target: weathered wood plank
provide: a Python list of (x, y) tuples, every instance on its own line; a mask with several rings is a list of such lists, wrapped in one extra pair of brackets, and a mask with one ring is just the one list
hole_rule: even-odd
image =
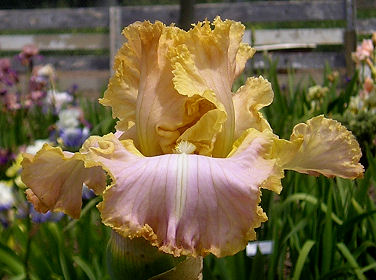
[(61, 70), (73, 71), (76, 70), (110, 70), (109, 60), (109, 56), (105, 55), (76, 55), (72, 56), (45, 56), (43, 60), (44, 65), (49, 63), (53, 65), (56, 69)]
[(330, 1), (275, 1), (253, 2), (231, 3), (202, 4), (197, 5), (196, 14), (196, 18), (200, 20), (206, 18), (211, 19), (218, 15), (219, 15), (223, 18), (238, 20), (244, 22), (269, 22), (292, 21), (326, 20), (338, 20), (345, 19), (345, 8), (343, 0), (332, 0)]
[[(278, 69), (286, 69), (290, 68), (299, 69), (323, 69), (326, 62), (333, 68), (344, 68), (346, 64), (344, 55), (340, 53), (334, 52), (274, 52), (268, 54), (274, 59), (278, 59)], [(247, 67), (258, 69), (262, 69), (268, 66), (267, 60), (262, 52), (258, 52), (250, 61), (248, 61)]]
[[(161, 21), (166, 24), (177, 23), (179, 19), (179, 5), (154, 5), (152, 6), (137, 6), (121, 7), (122, 20), (121, 23), (123, 27), (124, 27), (136, 21), (141, 21), (148, 20), (152, 22), (157, 20)], [(196, 9), (198, 9), (199, 5), (196, 5)]]
[(376, 18), (371, 18), (367, 19), (357, 20), (357, 24), (356, 25), (358, 34), (370, 34), (374, 32), (376, 32)]
[(121, 11), (122, 10), (117, 7), (111, 7), (109, 8), (110, 24), (109, 22), (110, 28), (110, 32), (109, 36), (110, 42), (110, 66), (112, 72), (115, 56), (119, 49), (122, 45), (124, 41), (124, 37), (121, 34)]
[[(54, 65), (55, 69), (65, 71), (88, 70), (92, 71), (101, 70), (109, 70), (109, 55), (45, 55), (47, 56), (42, 56), (34, 60), (35, 65), (44, 65), (49, 64)], [(21, 73), (25, 71), (25, 68), (18, 60), (10, 58), (12, 62), (12, 68)]]
[(31, 44), (35, 45), (41, 50), (84, 50), (109, 49), (109, 36), (106, 34), (35, 34), (33, 35), (0, 35), (0, 50), (15, 51), (21, 50), (24, 45)]
[[(225, 3), (205, 4), (197, 4), (195, 12), (196, 16), (196, 20), (212, 19), (219, 14), (222, 18), (227, 18), (245, 22), (285, 21), (316, 20), (336, 20), (345, 18), (345, 10), (343, 0), (304, 2), (293, 1), (289, 2), (285, 1), (280, 2), (276, 1), (260, 2)], [(54, 29), (69, 28), (85, 28), (108, 27), (109, 21), (109, 15), (108, 8), (102, 7), (95, 8), (71, 8), (49, 9), (17, 10), (0, 10), (0, 30)], [(151, 21), (160, 20), (168, 24), (172, 22), (177, 22), (179, 15), (179, 5), (156, 5), (154, 6), (143, 6), (121, 7), (122, 17), (122, 25), (125, 26), (137, 20), (149, 20)]]
[(352, 58), (352, 54), (356, 49), (356, 43), (357, 39), (356, 30), (356, 0), (346, 0), (346, 29), (344, 33), (344, 49), (346, 64), (346, 73), (348, 77), (353, 76), (355, 69), (355, 64)]
[[(333, 68), (345, 68), (345, 59), (343, 54), (334, 52), (290, 52), (276, 51), (278, 52), (267, 53), (274, 59), (278, 59), (278, 69), (285, 69), (292, 67), (295, 69), (323, 69), (326, 62)], [(98, 56), (94, 55), (76, 55), (74, 56), (45, 56), (41, 62), (40, 60), (37, 64), (41, 63), (46, 64), (50, 63), (58, 70), (66, 71), (87, 70), (110, 70), (109, 60), (109, 56), (105, 55)], [(253, 58), (248, 61), (247, 66), (256, 69), (261, 69), (267, 67), (267, 63), (264, 57), (264, 52), (257, 52)], [(24, 70), (24, 68), (18, 66), (15, 70)]]
[[(211, 20), (219, 14), (224, 19), (226, 18), (244, 22), (269, 22), (292, 21), (325, 20), (342, 20), (346, 18), (344, 0), (332, 0), (330, 1), (316, 1), (312, 2), (284, 1), (251, 2), (231, 3), (197, 4), (195, 7), (195, 21), (207, 18)], [(122, 7), (122, 25), (126, 26), (136, 21), (148, 20), (152, 21), (159, 20), (167, 24), (174, 22), (178, 22), (179, 8), (177, 5), (157, 5), (153, 6), (144, 6)]]
[(356, 4), (357, 8), (362, 9), (367, 9), (371, 8), (375, 9), (376, 7), (376, 0), (356, 0)]
[(256, 51), (271, 51), (284, 50), (303, 49), (313, 49), (317, 47), (317, 45), (315, 44), (295, 43), (283, 43), (281, 44), (276, 44), (260, 45), (256, 45), (252, 47), (256, 49)]
[[(304, 44), (327, 45), (334, 45), (343, 43), (343, 34), (344, 30), (340, 28), (333, 28), (329, 29), (321, 28), (314, 29), (289, 29), (267, 30), (255, 30), (253, 36), (255, 40), (254, 45), (283, 44)], [(251, 44), (251, 38), (252, 34), (251, 30), (246, 30), (244, 37), (244, 41)]]
[(0, 10), (0, 30), (20, 30), (43, 29), (86, 28), (96, 28), (100, 27), (107, 28), (109, 19), (108, 12), (108, 8), (100, 7), (95, 8), (70, 8), (48, 9), (17, 10)]
[[(80, 49), (84, 50), (109, 49), (109, 35), (105, 34), (35, 34), (33, 35), (0, 35), (0, 50), (21, 50), (24, 45), (29, 44), (33, 44), (37, 46), (42, 50), (73, 50)], [(273, 44), (311, 44), (320, 45), (343, 44), (343, 29), (337, 28), (335, 29), (290, 29), (268, 30), (256, 30), (254, 35), (255, 41), (255, 46)], [(251, 30), (246, 30), (244, 37), (244, 41), (251, 44)], [(113, 47), (118, 49), (123, 40)]]

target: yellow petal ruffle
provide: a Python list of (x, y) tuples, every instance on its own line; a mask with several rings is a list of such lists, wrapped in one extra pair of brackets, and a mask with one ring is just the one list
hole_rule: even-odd
[(322, 174), (328, 177), (332, 177), (337, 176), (352, 179), (362, 176), (364, 169), (360, 163), (361, 153), (360, 147), (352, 133), (335, 120), (327, 119), (322, 116), (318, 116), (307, 121), (306, 124), (302, 123), (295, 126), (289, 141), (279, 139), (275, 141), (273, 156), (278, 159), (278, 163), (282, 168), (312, 175)]
[(256, 129), (260, 131), (267, 129), (271, 130), (268, 122), (259, 111), (261, 109), (266, 106), (270, 105), (272, 103), (274, 94), (270, 83), (261, 76), (257, 78), (248, 78), (245, 84), (241, 87), (238, 90), (233, 96), (233, 101), (235, 109), (235, 136), (236, 138), (240, 137), (243, 132), (248, 128), (252, 128)]
[[(194, 65), (184, 78), (190, 80), (189, 84), (198, 84), (190, 81), (197, 81), (194, 77), (200, 77), (203, 87), (210, 90), (214, 93), (217, 100), (222, 104), (227, 115), (227, 119), (220, 132), (215, 138), (215, 145), (212, 153), (214, 157), (225, 157), (230, 152), (234, 140), (235, 112), (232, 100), (232, 86), (235, 79), (239, 73), (244, 67), (246, 60), (254, 54), (254, 50), (241, 44), (242, 39), (244, 32), (244, 26), (240, 23), (229, 20), (222, 21), (218, 16), (211, 24), (209, 21), (200, 22), (187, 32), (184, 42), (185, 47), (191, 61), (190, 65)], [(175, 87), (179, 90), (178, 86), (175, 82)], [(182, 77), (181, 81), (185, 80)], [(191, 89), (193, 87), (186, 87)]]
[[(111, 79), (108, 88), (100, 102), (105, 105), (112, 107), (114, 117), (120, 118), (116, 129), (126, 131), (134, 125), (135, 133), (130, 134), (142, 153), (147, 156), (152, 156), (172, 152), (175, 145), (183, 139), (197, 144), (197, 153), (219, 157), (225, 157), (230, 150), (234, 139), (235, 114), (233, 105), (231, 88), (236, 77), (244, 68), (246, 61), (254, 54), (254, 50), (245, 44), (241, 43), (244, 32), (244, 26), (237, 22), (216, 18), (211, 25), (209, 21), (200, 22), (187, 32), (172, 26), (166, 26), (160, 22), (152, 23), (146, 21), (133, 24), (126, 28), (123, 33), (128, 41), (121, 49), (116, 57), (115, 64), (115, 74)], [(210, 129), (202, 129), (204, 125)]]
[(128, 43), (122, 46), (115, 57), (114, 64), (114, 74), (111, 78), (107, 89), (104, 94), (104, 97), (100, 101), (101, 104), (112, 107), (112, 113), (114, 118), (119, 118), (117, 125), (117, 129), (121, 131), (125, 131), (130, 128), (134, 124), (136, 117), (136, 105), (138, 90), (140, 79), (140, 61), (141, 51), (137, 43), (139, 39), (137, 33), (131, 28), (127, 28), (122, 32), (128, 39)]

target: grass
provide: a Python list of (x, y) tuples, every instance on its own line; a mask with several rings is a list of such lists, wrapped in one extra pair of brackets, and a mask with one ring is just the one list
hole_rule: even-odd
[(376, 8), (370, 8), (368, 9), (357, 9), (357, 18), (361, 19), (372, 18), (376, 17)]
[[(65, 216), (59, 223), (54, 223), (32, 224), (26, 220), (18, 220), (12, 227), (11, 231), (2, 231), (0, 239), (0, 276), (1, 280), (6, 275), (15, 277), (15, 279), (109, 279), (104, 265), (105, 259), (106, 244), (102, 240), (107, 240), (109, 236), (109, 229), (97, 223), (99, 219), (99, 214), (92, 202), (99, 202), (93, 200), (85, 205), (80, 220), (75, 222)], [(14, 250), (10, 250), (8, 245), (17, 242)], [(69, 225), (74, 222), (74, 226)]]

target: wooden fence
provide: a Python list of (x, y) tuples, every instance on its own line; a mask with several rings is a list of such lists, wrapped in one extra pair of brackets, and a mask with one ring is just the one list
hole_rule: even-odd
[[(368, 34), (376, 30), (376, 18), (361, 20), (356, 19), (355, 0), (327, 0), (323, 1), (281, 1), (199, 4), (195, 6), (195, 21), (206, 19), (212, 20), (217, 15), (252, 25), (252, 23), (273, 22), (340, 21), (344, 22), (346, 27), (340, 28), (313, 28), (262, 30), (247, 30), (244, 40), (257, 48), (260, 52), (254, 59), (254, 67), (263, 67), (262, 51), (272, 52), (273, 56), (279, 59), (279, 68), (285, 68), (289, 66), (302, 69), (313, 68), (322, 68), (327, 61), (334, 68), (345, 67), (349, 54), (354, 50), (356, 34)], [(167, 24), (178, 21), (179, 11), (179, 5), (158, 5), (156, 6), (110, 7), (62, 9), (12, 10), (0, 10), (0, 51), (15, 51), (20, 50), (24, 44), (35, 44), (43, 51), (48, 51), (52, 54), (45, 57), (45, 62), (54, 64), (60, 70), (109, 70), (111, 63), (111, 59), (124, 40), (120, 34), (123, 27), (137, 20), (160, 20)], [(317, 45), (340, 45), (345, 44), (345, 52), (322, 52), (314, 51)], [(358, 4), (367, 7), (376, 7), (376, 0), (358, 0)], [(75, 50), (74, 54), (68, 55), (64, 54), (68, 50)], [(101, 55), (92, 51), (101, 50)], [(352, 65), (348, 59), (347, 66)]]

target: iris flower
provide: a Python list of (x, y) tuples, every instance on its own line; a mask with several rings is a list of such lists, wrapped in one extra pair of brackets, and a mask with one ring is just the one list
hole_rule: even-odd
[[(255, 50), (243, 42), (244, 26), (240, 23), (218, 18), (211, 22), (200, 22), (187, 31), (158, 22), (137, 22), (125, 28), (123, 33), (127, 40), (116, 56), (113, 76), (100, 103), (112, 108), (113, 116), (118, 119), (116, 133), (103, 136), (91, 136), (77, 153), (72, 154), (46, 144), (35, 156), (24, 154), (22, 179), (28, 187), (27, 196), (37, 210), (44, 212), (49, 210), (62, 211), (77, 219), (80, 215), (83, 182), (104, 200), (98, 205), (103, 223), (127, 238), (143, 237), (162, 251), (175, 255), (204, 256), (211, 253), (218, 257), (234, 254), (245, 248), (248, 241), (256, 238), (255, 229), (268, 219), (259, 204), (261, 187), (279, 193), (284, 170), (288, 169), (307, 174), (355, 178), (362, 175), (364, 169), (358, 162), (361, 156), (359, 146), (353, 135), (338, 122), (319, 116), (295, 126), (289, 140), (279, 139), (259, 110), (273, 101), (273, 93), (270, 83), (262, 77), (251, 77), (233, 94), (231, 85), (244, 69), (246, 61), (253, 56)], [(107, 174), (112, 182), (106, 187)]]

